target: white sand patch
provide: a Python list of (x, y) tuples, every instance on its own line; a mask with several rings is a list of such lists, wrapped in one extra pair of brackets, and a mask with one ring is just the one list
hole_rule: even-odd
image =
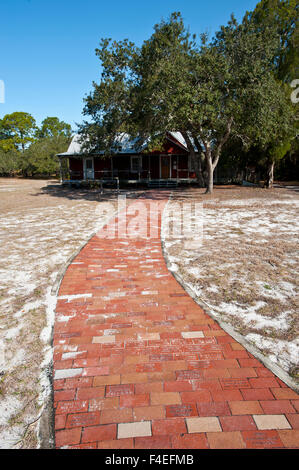
[(227, 199), (223, 201), (213, 201), (213, 205), (216, 202), (222, 204), (226, 206), (256, 206), (281, 205), (285, 204), (297, 206), (299, 205), (299, 202), (296, 196), (292, 195), (287, 196), (285, 195), (279, 199), (269, 199), (271, 200), (254, 198), (242, 199)]
[(218, 287), (214, 285), (215, 286), (208, 287), (207, 290), (208, 292), (215, 293), (219, 292), (219, 288)]
[(21, 326), (20, 324), (20, 326), (12, 328), (6, 331), (5, 336), (4, 334), (5, 339), (16, 339), (20, 332)]
[(196, 277), (199, 277), (201, 275), (202, 271), (203, 270), (199, 267), (197, 267), (191, 266), (193, 267), (188, 267), (188, 272)]
[[(34, 186), (46, 186), (46, 181), (23, 185), (19, 183), (18, 192), (14, 194), (14, 210), (2, 211), (0, 202), (1, 215), (0, 220), (0, 312), (6, 313), (0, 317), (0, 345), (5, 345), (4, 357), (5, 371), (10, 372), (2, 379), (0, 401), (7, 400), (12, 414), (19, 412), (24, 415), (17, 419), (25, 423), (32, 422), (38, 415), (37, 408), (26, 404), (32, 401), (31, 392), (38, 394), (37, 402), (42, 406), (46, 401), (51, 389), (49, 379), (52, 358), (51, 339), (56, 301), (55, 295), (51, 294), (51, 288), (58, 274), (72, 254), (102, 225), (102, 219), (96, 209), (103, 203), (82, 198), (71, 200), (67, 197), (55, 198), (50, 202), (51, 196), (41, 194)], [(4, 426), (0, 425), (0, 442), (6, 442), (9, 449), (19, 440), (23, 438), (24, 426)], [(20, 409), (14, 395), (21, 392)], [(71, 317), (62, 315), (60, 321), (66, 321)], [(66, 344), (67, 351), (75, 351), (76, 347), (69, 348)], [(85, 293), (83, 297), (90, 297), (90, 293)], [(29, 317), (31, 323), (29, 328), (28, 321)], [(113, 209), (115, 202), (109, 207)], [(110, 211), (109, 218), (113, 215)]]
[(5, 362), (3, 368), (2, 366), (2, 370), (5, 372), (12, 370), (17, 367), (24, 364), (26, 360), (26, 354), (25, 349), (19, 348), (13, 355), (11, 352), (7, 343), (5, 346), (4, 352), (5, 356)]
[(270, 327), (278, 329), (284, 329), (288, 328), (288, 312), (284, 312), (275, 318), (268, 318), (258, 313), (259, 309), (260, 309), (266, 305), (265, 302), (258, 301), (260, 302), (256, 302), (254, 306), (242, 306), (234, 304), (221, 303), (217, 308), (217, 313), (226, 313), (224, 314), (235, 316), (240, 319), (241, 318), (244, 320), (254, 328), (263, 329), (266, 327)]
[(274, 339), (257, 334), (251, 333), (246, 336), (246, 339), (252, 342), (259, 348), (263, 350), (270, 350), (269, 358), (274, 362), (280, 365), (286, 370), (290, 365), (298, 363), (299, 351), (299, 340), (292, 342), (285, 341)]
[(21, 409), (22, 405), (21, 401), (19, 400), (15, 397), (6, 397), (1, 399), (0, 404), (0, 425), (7, 425), (10, 418), (15, 414)]
[(51, 337), (52, 328), (54, 324), (55, 312), (56, 305), (57, 301), (57, 297), (51, 293), (51, 285), (50, 285), (47, 290), (46, 297), (46, 308), (47, 324), (41, 332), (40, 334), (40, 338), (44, 343), (48, 343), (50, 341)]
[(10, 449), (14, 448), (19, 441), (21, 436), (24, 431), (24, 427), (20, 426), (9, 426), (9, 429), (8, 427), (1, 432), (0, 449)]
[(43, 301), (41, 300), (35, 300), (37, 301), (27, 302), (20, 310), (13, 314), (13, 317), (18, 318), (20, 318), (31, 310), (33, 310), (37, 309), (42, 305)]
[[(279, 363), (287, 372), (299, 365), (298, 347), (295, 339), (285, 340), (281, 338), (294, 338), (295, 305), (298, 294), (298, 273), (296, 269), (299, 263), (298, 237), (299, 227), (299, 194), (278, 193), (276, 197), (266, 197), (242, 198), (236, 193), (237, 199), (219, 199), (205, 200), (203, 214), (203, 245), (199, 247), (190, 247), (185, 243), (174, 243), (164, 228), (164, 222), (171, 226), (172, 220), (175, 216), (167, 205), (163, 215), (162, 236), (170, 271), (178, 273), (184, 285), (189, 288), (200, 301), (207, 305), (216, 318), (231, 324), (240, 332), (253, 329), (259, 333), (255, 344), (270, 357), (275, 357), (275, 362)], [(191, 201), (196, 191), (191, 189), (188, 193)], [(175, 201), (181, 197), (176, 193), (173, 197)], [(246, 333), (246, 339), (251, 340), (252, 336)]]
[(279, 300), (283, 302), (295, 296), (297, 292), (296, 286), (290, 283), (281, 281), (274, 285), (272, 283), (268, 284), (267, 282), (256, 281), (257, 288), (262, 295), (269, 298)]

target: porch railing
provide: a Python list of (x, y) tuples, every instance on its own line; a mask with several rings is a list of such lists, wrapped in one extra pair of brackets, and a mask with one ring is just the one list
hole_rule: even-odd
[[(118, 169), (111, 170), (94, 170), (94, 180), (106, 180), (125, 179), (129, 180), (131, 179), (138, 180), (151, 179), (151, 172), (147, 170), (143, 170), (138, 172), (133, 172), (129, 169), (120, 170)], [(76, 180), (83, 180), (91, 178), (86, 178), (83, 171), (70, 170), (62, 176), (69, 178), (67, 179)]]
[[(149, 181), (153, 179), (161, 179), (158, 177), (154, 177), (151, 171), (147, 170), (143, 170), (135, 172), (132, 172), (131, 169), (125, 169), (121, 170), (117, 169), (111, 170), (94, 170), (94, 178), (87, 178), (82, 170), (72, 170), (64, 171), (62, 175), (62, 180), (73, 180), (77, 181), (88, 180), (111, 181), (119, 179), (120, 180)], [(172, 179), (182, 179), (180, 178), (188, 179), (190, 174), (188, 170), (180, 169), (175, 174)]]

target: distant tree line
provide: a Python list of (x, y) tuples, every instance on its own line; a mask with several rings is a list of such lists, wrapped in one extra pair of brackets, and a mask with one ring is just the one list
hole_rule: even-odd
[(48, 117), (43, 120), (40, 127), (37, 126), (34, 118), (31, 114), (24, 112), (16, 112), (5, 115), (0, 121), (0, 176), (13, 176), (20, 175), (25, 177), (58, 175), (59, 171), (59, 162), (55, 154), (66, 151), (71, 140), (72, 130), (70, 125), (60, 120), (56, 117)]

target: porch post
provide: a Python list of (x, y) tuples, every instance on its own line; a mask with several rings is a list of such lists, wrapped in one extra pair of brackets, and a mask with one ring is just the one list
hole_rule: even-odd
[(61, 158), (59, 158), (59, 169), (60, 179), (60, 183), (62, 183), (63, 179), (62, 169), (62, 165)]
[(159, 179), (161, 179), (161, 153), (159, 156)]

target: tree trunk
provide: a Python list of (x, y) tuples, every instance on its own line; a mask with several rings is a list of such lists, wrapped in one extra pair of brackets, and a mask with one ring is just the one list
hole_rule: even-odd
[(213, 191), (213, 174), (214, 170), (213, 169), (212, 158), (210, 152), (206, 155), (206, 168), (207, 172), (206, 187), (206, 194), (211, 194)]
[(199, 157), (196, 157), (196, 154), (193, 143), (192, 143), (187, 131), (181, 131), (182, 134), (185, 140), (190, 154), (197, 180), (198, 184), (202, 187), (204, 187), (205, 186), (204, 181), (203, 174), (202, 176), (201, 162), (199, 161)]
[(269, 163), (267, 171), (267, 176), (266, 187), (269, 189), (273, 187), (274, 175), (274, 161), (273, 161)]
[(201, 162), (199, 158), (200, 157), (196, 155), (194, 151), (190, 151), (191, 161), (193, 165), (194, 170), (196, 175), (197, 182), (200, 187), (204, 187), (205, 185), (203, 175), (202, 173)]
[(211, 146), (211, 142), (207, 140), (203, 142), (206, 150), (205, 154), (206, 158), (207, 181), (206, 188), (207, 186), (206, 193), (213, 193), (213, 179), (214, 171), (218, 163), (222, 149), (224, 145), (228, 139), (231, 132), (232, 123), (234, 122), (232, 117), (228, 120), (225, 133), (218, 143), (212, 152)]

